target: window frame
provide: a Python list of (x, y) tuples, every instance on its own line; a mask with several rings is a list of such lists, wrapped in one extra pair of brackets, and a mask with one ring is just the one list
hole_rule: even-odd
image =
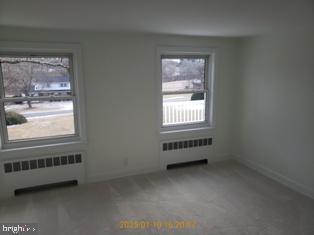
[[(215, 58), (216, 52), (215, 48), (186, 47), (179, 47), (169, 46), (165, 47), (157, 47), (157, 73), (158, 101), (158, 126), (160, 133), (173, 132), (206, 128), (214, 128), (214, 77)], [(176, 58), (206, 58), (205, 63), (205, 77), (204, 86), (203, 90), (205, 95), (205, 120), (202, 122), (191, 123), (172, 125), (163, 125), (163, 97), (165, 93), (175, 93), (179, 94), (186, 93), (202, 92), (190, 90), (188, 91), (166, 92), (162, 92), (162, 58), (171, 58), (169, 57)]]
[[(37, 97), (5, 98), (4, 88), (2, 74), (2, 70), (0, 76), (0, 90), (1, 94), (0, 101), (0, 116), (1, 120), (0, 131), (0, 149), (16, 149), (26, 147), (36, 147), (57, 144), (80, 143), (86, 143), (85, 107), (85, 103), (83, 99), (83, 82), (81, 66), (81, 50), (79, 44), (66, 44), (34, 43), (6, 42), (0, 41), (0, 55), (13, 56), (68, 56), (70, 65), (70, 84), (72, 93), (70, 96), (46, 97)], [(65, 98), (71, 100), (73, 103), (74, 133), (69, 135), (52, 136), (40, 138), (15, 140), (9, 140), (8, 137), (7, 126), (5, 122), (5, 116), (4, 107), (5, 101), (15, 100), (13, 101), (42, 100), (50, 100), (52, 99), (59, 100)]]

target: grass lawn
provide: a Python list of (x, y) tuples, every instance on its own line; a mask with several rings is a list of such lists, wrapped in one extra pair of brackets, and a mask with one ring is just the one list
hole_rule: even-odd
[(13, 140), (33, 138), (49, 137), (54, 136), (67, 135), (74, 134), (74, 121), (73, 114), (66, 114), (68, 115), (58, 116), (46, 117), (30, 119), (27, 123), (13, 126), (8, 126), (8, 132), (9, 140)]

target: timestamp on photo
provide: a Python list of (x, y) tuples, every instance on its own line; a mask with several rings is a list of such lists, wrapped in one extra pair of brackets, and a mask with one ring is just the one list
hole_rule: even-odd
[(154, 221), (142, 220), (123, 220), (119, 221), (119, 228), (124, 230), (129, 229), (195, 229), (197, 226), (197, 222), (193, 220), (172, 220), (174, 221), (168, 220), (162, 221), (158, 220)]

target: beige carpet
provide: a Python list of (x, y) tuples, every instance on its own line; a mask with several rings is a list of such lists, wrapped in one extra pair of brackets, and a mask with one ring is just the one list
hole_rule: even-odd
[[(80, 186), (58, 189), (19, 196), (11, 200), (0, 202), (0, 222), (36, 222), (40, 224), (41, 234), (82, 234), (86, 235), (111, 234), (226, 234), (234, 235), (241, 234), (253, 235), (258, 234), (290, 235), (314, 234), (314, 201), (291, 190), (233, 161), (219, 163), (173, 170), (136, 176)], [(120, 229), (121, 224), (130, 228), (128, 229)], [(142, 228), (136, 228), (142, 220)]]

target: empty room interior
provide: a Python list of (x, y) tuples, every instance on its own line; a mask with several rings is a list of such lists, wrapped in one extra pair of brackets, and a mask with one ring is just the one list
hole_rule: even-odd
[(40, 0), (0, 0), (0, 234), (85, 235), (151, 234), (248, 235), (314, 235), (314, 0), (236, 0), (180, 0), (87, 1), (81, 0), (56, 1)]

